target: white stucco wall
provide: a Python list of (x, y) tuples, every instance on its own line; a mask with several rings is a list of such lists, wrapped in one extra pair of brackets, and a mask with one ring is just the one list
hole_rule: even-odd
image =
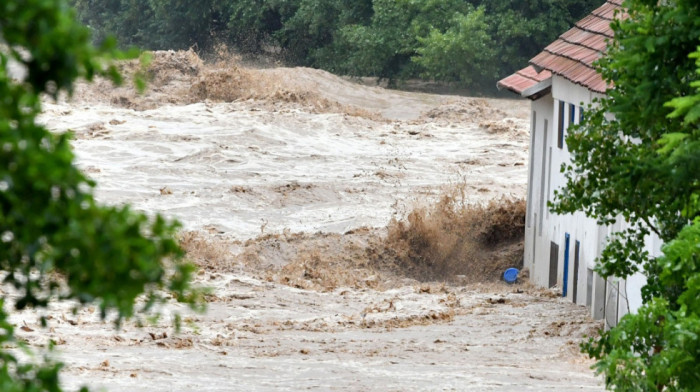
[[(595, 260), (601, 249), (598, 236), (598, 226), (595, 220), (588, 218), (581, 212), (563, 215), (553, 215), (551, 219), (552, 225), (551, 241), (559, 244), (559, 274), (558, 285), (563, 288), (565, 278), (567, 289), (567, 297), (579, 304), (586, 304), (589, 272), (595, 265)], [(551, 142), (555, 147), (552, 151), (553, 170), (552, 175), (551, 192), (548, 196), (549, 200), (554, 200), (554, 192), (565, 186), (566, 179), (559, 169), (562, 165), (570, 162), (570, 154), (565, 141), (570, 125), (579, 123), (581, 112), (592, 102), (592, 94), (588, 89), (572, 83), (558, 76), (554, 76), (552, 86), (554, 125), (554, 130)], [(559, 138), (559, 120), (562, 101), (563, 105), (563, 139), (561, 147), (558, 146)], [(564, 277), (564, 264), (567, 258), (565, 237), (569, 234), (568, 275)], [(579, 258), (578, 271), (574, 271), (576, 254), (575, 253), (577, 241), (579, 245)], [(573, 119), (570, 106), (573, 105)], [(576, 275), (577, 281), (573, 282)]]
[[(531, 142), (524, 264), (530, 271), (531, 281), (540, 286), (547, 287), (555, 283), (562, 291), (565, 283), (567, 288), (566, 297), (579, 304), (590, 306), (592, 316), (606, 319), (608, 325), (614, 325), (626, 312), (636, 310), (641, 304), (641, 288), (645, 283), (644, 276), (640, 274), (630, 277), (626, 281), (604, 280), (593, 272), (596, 259), (605, 246), (608, 237), (612, 232), (623, 228), (624, 222), (610, 227), (600, 227), (594, 219), (587, 218), (582, 212), (564, 215), (550, 213), (546, 203), (554, 200), (554, 192), (565, 185), (566, 180), (560, 169), (561, 165), (570, 162), (570, 154), (565, 142), (559, 147), (559, 122), (560, 102), (564, 102), (563, 125), (565, 140), (572, 118), (570, 105), (574, 104), (573, 123), (579, 123), (581, 112), (595, 99), (603, 96), (555, 75), (553, 77), (551, 94), (532, 102)], [(550, 264), (551, 243), (558, 244), (556, 271), (556, 280), (550, 278), (550, 271), (555, 271)], [(658, 239), (650, 238), (647, 245), (652, 254), (658, 254), (660, 246)], [(566, 238), (569, 234), (568, 273), (564, 275), (566, 252)], [(577, 241), (579, 262), (577, 272), (575, 268), (576, 247)]]
[(549, 152), (549, 136), (552, 131), (552, 113), (553, 103), (551, 94), (532, 102), (531, 109), (531, 139), (527, 215), (526, 224), (524, 265), (530, 270), (532, 280), (537, 284), (543, 286), (547, 285), (546, 261), (543, 248), (547, 237), (542, 234), (549, 227), (546, 217), (546, 180), (548, 176), (547, 168)]

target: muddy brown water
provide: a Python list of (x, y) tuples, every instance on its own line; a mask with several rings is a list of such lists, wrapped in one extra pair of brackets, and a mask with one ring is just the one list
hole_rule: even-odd
[[(442, 390), (506, 391), (527, 390), (603, 390), (601, 380), (592, 374), (589, 361), (578, 353), (577, 346), (584, 335), (594, 333), (599, 324), (589, 319), (586, 309), (563, 301), (553, 292), (495, 282), (469, 285), (420, 282), (352, 261), (327, 270), (340, 275), (351, 264), (361, 279), (342, 281), (330, 289), (282, 282), (273, 276), (295, 255), (304, 254), (294, 244), (313, 244), (322, 263), (324, 253), (342, 254), (338, 244), (360, 250), (382, 234), (391, 219), (401, 219), (416, 206), (433, 203), (446, 189), (463, 188), (466, 202), (481, 203), (504, 196), (524, 198), (527, 178), (529, 103), (524, 101), (484, 99), (392, 91), (360, 85), (318, 70), (298, 68), (245, 69), (236, 64), (205, 65), (189, 52), (158, 54), (150, 91), (141, 97), (127, 87), (113, 88), (101, 80), (94, 86), (80, 86), (72, 100), (45, 103), (41, 121), (54, 132), (73, 130), (77, 164), (97, 182), (96, 199), (107, 204), (130, 203), (135, 209), (180, 220), (185, 229), (201, 238), (202, 270), (196, 281), (213, 289), (207, 314), (191, 314), (175, 303), (164, 306), (162, 321), (139, 329), (132, 321), (116, 331), (90, 307), (72, 315), (69, 303), (50, 308), (50, 329), (39, 329), (37, 312), (13, 313), (15, 323), (26, 323), (32, 330), (18, 333), (36, 348), (52, 339), (58, 343), (59, 356), (67, 365), (61, 381), (68, 389), (83, 385), (114, 391), (188, 391), (375, 390), (379, 391)], [(176, 335), (168, 320), (176, 310), (186, 313), (185, 329)], [(252, 261), (243, 258), (247, 243), (259, 245)], [(329, 234), (346, 240), (325, 240)], [(294, 235), (312, 240), (294, 241)], [(279, 240), (263, 242), (266, 235)]]

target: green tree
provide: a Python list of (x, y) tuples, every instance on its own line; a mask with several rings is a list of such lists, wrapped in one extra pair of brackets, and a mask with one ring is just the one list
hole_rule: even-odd
[(283, 28), (285, 21), (293, 16), (299, 6), (299, 0), (236, 0), (227, 2), (226, 11), (229, 43), (234, 47), (247, 52), (259, 52), (267, 45), (277, 45), (274, 35)]
[[(151, 24), (152, 35), (150, 39), (151, 47), (161, 49), (187, 49), (194, 46), (203, 51), (208, 51), (217, 43), (218, 35), (225, 35), (226, 20), (225, 7), (222, 2), (214, 0), (185, 1), (181, 0), (149, 0), (148, 2), (153, 13)], [(134, 5), (129, 5), (127, 9), (134, 9)]]
[(186, 49), (194, 47), (202, 51), (208, 51), (219, 41), (224, 42), (230, 37), (227, 25), (229, 8), (227, 2), (207, 0), (192, 2), (176, 0), (69, 0), (70, 4), (77, 10), (80, 20), (91, 29), (94, 42), (100, 43), (105, 39), (112, 36), (116, 37), (121, 45), (126, 47), (135, 46), (148, 49)]
[[(96, 204), (92, 194), (94, 184), (75, 167), (68, 134), (53, 135), (35, 121), (41, 111), (41, 94), (56, 98), (61, 91), (71, 92), (75, 79), (103, 75), (121, 81), (111, 59), (122, 56), (108, 38), (99, 49), (89, 43), (89, 31), (76, 23), (74, 13), (65, 1), (23, 0), (4, 0), (0, 5), (0, 158), (0, 266), (4, 285), (12, 284), (19, 293), (17, 298), (0, 297), (0, 391), (59, 391), (58, 374), (61, 364), (50, 361), (21, 362), (8, 348), (22, 344), (15, 338), (13, 325), (8, 322), (8, 308), (44, 307), (53, 300), (74, 300), (81, 305), (95, 303), (105, 318), (109, 313), (116, 314), (117, 322), (151, 308), (170, 294), (183, 303), (198, 304), (198, 292), (189, 286), (193, 266), (182, 261), (182, 252), (173, 237), (178, 225), (159, 216), (150, 219), (125, 207), (106, 207)], [(15, 80), (8, 70), (11, 61), (22, 65), (27, 72), (24, 80)]]
[(370, 18), (351, 24), (340, 24), (331, 44), (316, 53), (324, 54), (313, 65), (328, 69), (334, 72), (363, 76), (376, 76), (393, 79), (420, 77), (449, 81), (486, 90), (494, 89), (497, 74), (509, 72), (527, 61), (561, 33), (595, 7), (600, 5), (600, 0), (557, 0), (535, 1), (497, 0), (491, 1), (469, 0), (403, 0), (397, 1), (373, 0)]
[[(614, 85), (603, 99), (590, 108), (582, 125), (574, 128), (566, 139), (573, 161), (564, 167), (568, 185), (557, 196), (553, 210), (561, 214), (581, 210), (605, 225), (620, 219), (629, 223), (630, 229), (613, 236), (600, 259), (597, 269), (603, 276), (625, 278), (638, 271), (646, 274), (647, 282), (642, 291), (643, 305), (636, 314), (626, 315), (616, 327), (583, 345), (583, 350), (597, 360), (597, 372), (605, 373), (607, 387), (627, 391), (691, 391), (700, 386), (700, 274), (700, 125), (699, 64), (695, 60), (700, 40), (700, 3), (694, 0), (629, 0), (624, 3), (630, 17), (612, 24), (615, 36), (605, 57), (597, 63), (603, 78)], [(666, 243), (663, 257), (653, 258), (644, 249), (643, 238), (654, 232)]]
[[(181, 0), (70, 0), (76, 7), (83, 22), (90, 26), (98, 42), (113, 33), (123, 45), (136, 45), (150, 49), (183, 49), (192, 46), (206, 53), (218, 42), (245, 53), (273, 52), (289, 64), (319, 67), (336, 73), (397, 79), (423, 77), (472, 85), (476, 82), (483, 89), (493, 90), (497, 74), (504, 74), (526, 62), (559, 34), (600, 4), (600, 0), (357, 0), (234, 0), (189, 2)], [(481, 7), (484, 13), (470, 14)]]
[(435, 32), (444, 33), (452, 24), (459, 13), (466, 15), (474, 9), (465, 0), (373, 0), (373, 15), (369, 24), (348, 25), (341, 27), (335, 45), (336, 56), (332, 68), (342, 73), (361, 76), (377, 76), (382, 78), (395, 79), (418, 77), (423, 68), (412, 60), (420, 44), (419, 40)]
[(286, 60), (299, 64), (315, 66), (331, 63), (338, 55), (333, 49), (332, 45), (340, 28), (347, 25), (360, 24), (367, 22), (372, 14), (372, 0), (357, 0), (349, 2), (342, 0), (300, 0), (298, 9), (296, 9), (293, 15), (283, 22), (283, 27), (274, 35), (276, 40), (284, 48)]
[(498, 75), (510, 74), (513, 70), (520, 68), (563, 32), (569, 29), (576, 22), (603, 3), (601, 0), (531, 0), (527, 1), (515, 0), (469, 0), (473, 5), (485, 7), (486, 21), (489, 27), (488, 33), (495, 42), (496, 54), (492, 66), (499, 70)]
[(110, 36), (115, 36), (121, 45), (149, 48), (153, 47), (158, 36), (151, 31), (153, 23), (154, 11), (150, 2), (137, 0), (70, 0), (71, 5), (75, 7), (82, 22), (91, 29), (92, 37), (95, 42), (102, 42)]
[(416, 49), (417, 55), (413, 58), (414, 62), (422, 66), (425, 70), (421, 75), (427, 78), (458, 83), (474, 87), (478, 86), (483, 89), (486, 83), (491, 83), (496, 74), (494, 63), (496, 51), (494, 42), (487, 32), (487, 26), (483, 7), (465, 15), (460, 13), (456, 14), (452, 25), (444, 33), (433, 28), (426, 37), (418, 39), (420, 46)]

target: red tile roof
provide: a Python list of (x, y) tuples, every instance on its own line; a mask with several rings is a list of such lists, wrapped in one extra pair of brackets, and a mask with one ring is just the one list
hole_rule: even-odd
[[(540, 74), (547, 71), (565, 78), (590, 90), (604, 94), (609, 86), (594, 69), (593, 64), (606, 50), (606, 40), (613, 37), (613, 32), (609, 23), (616, 17), (627, 17), (621, 6), (623, 0), (607, 0), (605, 4), (595, 10), (589, 15), (575, 24), (573, 28), (563, 34), (529, 62), (537, 70), (541, 70)], [(507, 88), (521, 94), (527, 89), (518, 89), (522, 83), (516, 83), (522, 70), (498, 82), (498, 86)]]
[(497, 84), (499, 89), (506, 89), (521, 95), (534, 99), (538, 98), (542, 94), (538, 94), (551, 86), (551, 72), (546, 70), (538, 73), (533, 66), (528, 66), (501, 80)]

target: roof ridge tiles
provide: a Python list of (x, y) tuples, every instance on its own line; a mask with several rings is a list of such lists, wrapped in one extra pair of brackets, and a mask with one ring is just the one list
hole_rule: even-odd
[(577, 63), (585, 67), (590, 69), (595, 70), (595, 68), (592, 64), (589, 64), (584, 61), (571, 56), (560, 53), (556, 53), (546, 49), (543, 51), (546, 52), (551, 55), (558, 57), (564, 58)]
[(611, 22), (615, 19), (613, 18), (611, 18), (598, 13), (594, 13), (596, 12), (594, 11), (588, 16), (594, 16), (607, 21)]
[(568, 43), (580, 45), (600, 52), (604, 52), (607, 46), (605, 41), (610, 38), (605, 35), (581, 29), (580, 27), (574, 26), (566, 32), (560, 35), (558, 39), (568, 42)]
[(591, 14), (610, 21), (614, 20), (616, 11), (620, 9), (620, 6), (610, 2), (606, 2), (606, 3), (592, 11)]
[(518, 75), (524, 78), (531, 80), (535, 82), (540, 82), (537, 79), (530, 77), (526, 75), (521, 74), (523, 73), (516, 72)]
[(576, 22), (574, 26), (582, 30), (590, 32), (595, 34), (604, 35), (609, 37), (613, 37), (613, 33), (610, 27), (610, 22), (612, 21), (593, 14), (591, 14)]
[(604, 53), (600, 50), (594, 47), (587, 45), (583, 44), (583, 43), (570, 40), (567, 39), (560, 36), (558, 39), (568, 44), (585, 48), (596, 52), (600, 54)]
[[(504, 87), (522, 94), (531, 94), (529, 87), (535, 85), (537, 81), (546, 76), (545, 72), (561, 77), (595, 92), (604, 93), (609, 85), (596, 70), (593, 63), (607, 51), (607, 40), (614, 37), (614, 32), (610, 26), (611, 22), (619, 18), (624, 19), (627, 15), (622, 5), (624, 0), (607, 0), (599, 7), (575, 24), (572, 28), (565, 32), (538, 54), (530, 60), (531, 69), (527, 67), (500, 81), (498, 87)], [(544, 91), (537, 87), (538, 94)]]
[(612, 38), (615, 36), (614, 35), (611, 30), (609, 33), (604, 33), (599, 31), (586, 28), (577, 24), (575, 27), (583, 31), (597, 35), (603, 36), (607, 38)]

